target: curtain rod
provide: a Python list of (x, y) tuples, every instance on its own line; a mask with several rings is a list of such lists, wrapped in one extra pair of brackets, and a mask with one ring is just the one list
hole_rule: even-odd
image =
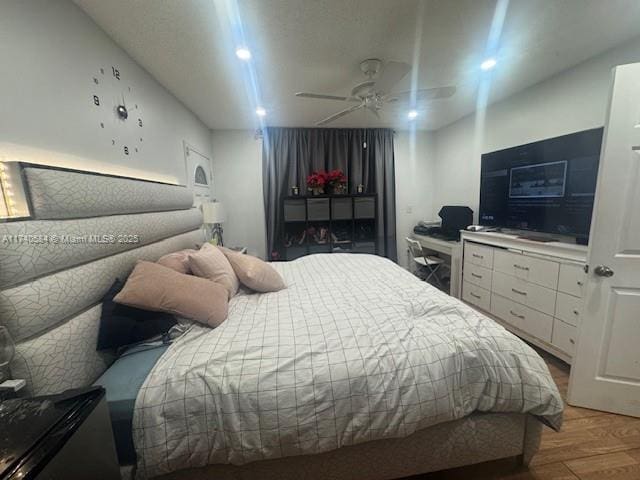
[[(254, 139), (256, 140), (261, 139), (265, 136), (264, 135), (263, 129), (257, 128), (254, 133)], [(368, 130), (368, 128), (335, 128), (332, 130), (351, 130), (355, 129), (364, 130)], [(316, 127), (281, 127), (283, 128), (314, 129), (319, 129)], [(398, 132), (394, 129), (390, 129), (394, 135)]]

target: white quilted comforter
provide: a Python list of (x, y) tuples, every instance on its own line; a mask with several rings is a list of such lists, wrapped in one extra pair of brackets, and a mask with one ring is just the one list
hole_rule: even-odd
[(428, 426), (457, 419), (475, 412), (527, 412), (539, 416), (556, 429), (560, 427), (563, 402), (543, 360), (526, 344), (488, 318), (418, 279), (388, 260), (370, 255), (326, 254), (305, 257), (292, 262), (273, 264), (289, 286), (281, 292), (262, 294), (240, 294), (231, 301), (228, 320), (214, 330), (196, 324), (166, 351), (146, 380), (137, 398), (133, 424), (139, 475), (149, 477), (181, 469), (219, 463), (238, 464), (293, 455), (317, 453), (376, 439), (405, 436)]

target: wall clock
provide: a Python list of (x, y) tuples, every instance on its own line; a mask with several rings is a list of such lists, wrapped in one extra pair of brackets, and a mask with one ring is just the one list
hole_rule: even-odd
[(92, 108), (97, 117), (96, 122), (106, 143), (123, 157), (134, 156), (142, 152), (144, 124), (141, 107), (130, 84), (122, 74), (117, 66), (100, 67), (92, 76), (93, 91), (91, 100)]

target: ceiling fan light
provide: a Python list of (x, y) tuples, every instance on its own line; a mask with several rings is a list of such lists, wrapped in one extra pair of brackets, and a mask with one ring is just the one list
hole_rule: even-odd
[(246, 61), (250, 60), (252, 56), (250, 50), (244, 47), (238, 47), (235, 52), (237, 57), (242, 60)]
[(497, 65), (497, 61), (493, 58), (488, 58), (481, 63), (480, 67), (483, 71), (487, 71), (492, 69)]
[(415, 110), (410, 110), (407, 115), (409, 120), (413, 120), (417, 118), (418, 114), (419, 113)]

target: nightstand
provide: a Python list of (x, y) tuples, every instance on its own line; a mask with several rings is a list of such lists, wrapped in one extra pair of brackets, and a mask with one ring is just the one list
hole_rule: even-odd
[(34, 479), (39, 480), (61, 479), (70, 480), (83, 479), (120, 480), (120, 470), (118, 465), (104, 389), (93, 387), (71, 391), (58, 395), (6, 400), (0, 403), (0, 445), (0, 480)]

